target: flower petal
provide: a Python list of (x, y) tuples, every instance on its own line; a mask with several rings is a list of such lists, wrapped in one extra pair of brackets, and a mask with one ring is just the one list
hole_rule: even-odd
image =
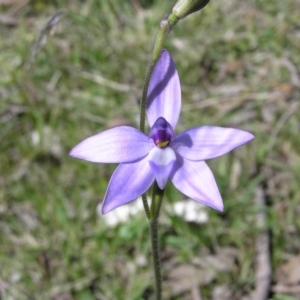
[(177, 189), (190, 198), (201, 203), (223, 212), (223, 202), (213, 175), (210, 169), (206, 163), (202, 161), (193, 161), (187, 160), (177, 155), (176, 167), (174, 167), (173, 171), (170, 177), (173, 183)]
[(173, 169), (174, 162), (176, 161), (176, 156), (174, 151), (169, 147), (164, 148), (162, 149), (158, 147), (154, 147), (150, 152), (147, 158), (148, 158), (149, 163), (154, 174), (158, 185), (160, 189), (164, 189), (171, 172)]
[(160, 57), (157, 62), (155, 66), (150, 80), (147, 97), (147, 115), (150, 126), (152, 127), (155, 122), (159, 117), (163, 117), (175, 128), (179, 117), (181, 106), (181, 91), (179, 77), (173, 61), (170, 55), (167, 50), (162, 50)]
[(192, 160), (204, 160), (214, 158), (222, 155), (250, 141), (254, 138), (254, 135), (246, 131), (230, 128), (226, 128), (211, 126), (203, 126), (190, 129), (185, 131), (173, 139), (170, 144), (171, 147), (184, 158)]
[(84, 140), (71, 150), (70, 155), (88, 161), (100, 163), (116, 163), (131, 162), (140, 159), (148, 153), (154, 145), (153, 141), (137, 129), (127, 126), (120, 126), (107, 130)]
[(140, 196), (147, 191), (150, 187), (154, 180), (154, 175), (146, 157), (136, 162), (132, 163), (120, 164), (115, 171), (112, 176), (109, 183), (104, 199), (102, 207), (102, 213), (105, 214), (118, 207), (129, 202), (134, 200)]

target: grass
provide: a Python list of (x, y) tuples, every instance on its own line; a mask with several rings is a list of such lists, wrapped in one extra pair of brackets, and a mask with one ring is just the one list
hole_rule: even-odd
[[(2, 40), (0, 46), (0, 141), (0, 183), (0, 299), (82, 300), (97, 299), (153, 299), (153, 286), (147, 221), (142, 214), (117, 227), (108, 227), (96, 211), (115, 166), (91, 164), (69, 158), (68, 151), (82, 139), (116, 124), (138, 125), (139, 101), (148, 60), (159, 21), (172, 6), (172, 2), (150, 1), (60, 1), (31, 1), (18, 10), (14, 0), (10, 6), (0, 5), (2, 13), (10, 13), (14, 10), (18, 25), (13, 27), (0, 24)], [(225, 205), (225, 213), (220, 213), (207, 209), (209, 221), (204, 224), (187, 223), (166, 211), (167, 202), (173, 202), (184, 198), (169, 184), (167, 188), (160, 228), (163, 265), (165, 272), (165, 299), (192, 299), (193, 288), (186, 282), (195, 271), (195, 290), (201, 289), (203, 299), (216, 299), (217, 290), (223, 287), (231, 293), (229, 299), (240, 299), (251, 292), (254, 286), (255, 270), (255, 242), (260, 230), (256, 226), (257, 207), (254, 199), (258, 188), (262, 188), (267, 201), (267, 224), (272, 233), (272, 247), (273, 289), (269, 299), (297, 299), (297, 294), (281, 292), (273, 288), (280, 284), (289, 284), (278, 275), (284, 263), (299, 253), (300, 146), (299, 131), (299, 88), (300, 44), (298, 22), (299, 2), (291, 0), (250, 1), (223, 0), (211, 3), (200, 13), (194, 14), (180, 22), (168, 39), (166, 46), (174, 58), (182, 83), (183, 107), (178, 132), (186, 128), (203, 124), (238, 127), (253, 132), (257, 138), (252, 143), (225, 156), (209, 162), (218, 183)], [(64, 11), (53, 35), (47, 34), (47, 42), (39, 49), (33, 48), (42, 27), (60, 8)], [(174, 286), (176, 273), (182, 289), (178, 292)], [(229, 266), (219, 267), (224, 260), (224, 254)], [(38, 49), (32, 61), (32, 49)]]

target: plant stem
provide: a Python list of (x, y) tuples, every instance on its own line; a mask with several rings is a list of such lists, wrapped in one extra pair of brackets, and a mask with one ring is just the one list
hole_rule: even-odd
[(158, 232), (158, 221), (159, 213), (161, 205), (163, 199), (164, 191), (159, 188), (157, 183), (155, 180), (152, 190), (152, 200), (150, 210), (150, 217), (149, 221), (150, 231), (150, 235), (152, 250), (152, 255), (154, 272), (155, 282), (156, 300), (160, 300), (162, 296), (161, 297), (162, 289), (162, 281), (161, 268), (159, 251)]
[(150, 210), (150, 220), (153, 220), (158, 219), (160, 209), (164, 194), (164, 190), (161, 190), (158, 186), (157, 182), (155, 181), (152, 188), (152, 198)]
[(155, 220), (149, 220), (149, 224), (151, 241), (152, 251), (153, 265), (155, 281), (155, 286), (156, 300), (161, 300), (162, 298), (162, 279), (161, 272), (160, 257), (159, 252), (158, 231), (158, 219), (153, 219)]
[(147, 195), (146, 194), (142, 194), (142, 199), (145, 212), (148, 220), (150, 219), (150, 211), (147, 199)]

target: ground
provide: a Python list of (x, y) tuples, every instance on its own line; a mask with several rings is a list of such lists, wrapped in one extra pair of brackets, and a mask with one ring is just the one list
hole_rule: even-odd
[[(69, 150), (83, 139), (112, 126), (127, 124), (138, 127), (139, 105), (147, 64), (159, 22), (176, 1), (151, 0), (111, 1), (89, 0), (52, 1), (0, 0), (0, 120), (1, 124), (0, 137), (0, 298), (7, 300), (68, 300), (153, 299), (153, 283), (147, 220), (142, 211), (124, 223), (111, 227), (97, 211), (98, 204), (102, 201), (109, 178), (116, 166), (87, 163), (68, 157)], [(198, 299), (227, 300), (253, 299), (294, 300), (300, 298), (300, 220), (300, 155), (300, 109), (300, 34), (299, 19), (300, 3), (296, 0), (258, 0), (254, 1), (220, 0), (210, 2), (203, 10), (179, 22), (167, 40), (166, 47), (174, 58), (182, 84), (182, 111), (177, 131), (204, 124), (239, 128), (255, 133), (255, 140), (227, 155), (208, 162), (215, 176), (224, 201), (225, 211), (221, 213), (208, 208), (201, 209), (207, 217), (201, 223), (186, 221), (169, 210), (173, 204), (186, 199), (169, 183), (160, 218), (160, 240), (164, 278), (164, 299)]]

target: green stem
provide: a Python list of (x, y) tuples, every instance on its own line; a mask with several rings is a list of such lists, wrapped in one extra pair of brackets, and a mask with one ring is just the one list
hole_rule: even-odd
[(170, 32), (177, 23), (180, 19), (175, 15), (172, 13), (168, 16), (168, 20), (170, 28), (169, 28), (170, 30)]
[(154, 69), (155, 63), (152, 59), (149, 64), (149, 65), (145, 79), (144, 84), (143, 92), (142, 97), (140, 111), (140, 131), (144, 133), (145, 133), (145, 125), (146, 107), (146, 99), (148, 91), (149, 84), (152, 73)]
[(152, 192), (152, 198), (150, 210), (150, 220), (153, 220), (158, 219), (159, 215), (159, 213), (162, 201), (163, 200), (164, 190), (161, 190), (158, 186), (157, 182), (155, 181), (153, 185)]
[(150, 210), (150, 217), (149, 222), (150, 230), (150, 234), (152, 250), (153, 265), (154, 271), (155, 282), (156, 300), (161, 300), (162, 286), (162, 281), (161, 268), (159, 251), (158, 232), (158, 221), (159, 213), (161, 205), (163, 199), (164, 191), (159, 188), (157, 183), (155, 180), (153, 187), (152, 200)]
[(142, 199), (145, 212), (148, 220), (150, 219), (150, 211), (147, 199), (147, 195), (146, 194), (142, 194)]
[(156, 296), (156, 300), (161, 300), (162, 298), (162, 282), (161, 269), (159, 252), (158, 231), (158, 221), (159, 220), (155, 219), (153, 220), (149, 220), (150, 235), (151, 239), (152, 252), (153, 264), (155, 280), (155, 284), (156, 290), (155, 288)]

